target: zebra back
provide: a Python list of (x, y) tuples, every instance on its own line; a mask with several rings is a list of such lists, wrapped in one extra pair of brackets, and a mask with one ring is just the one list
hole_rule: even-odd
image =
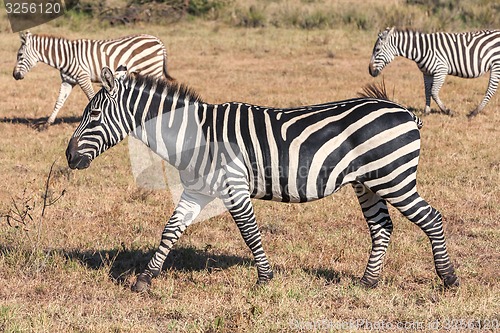
[[(389, 101), (390, 100), (388, 96), (384, 79), (380, 84), (373, 83), (367, 84), (362, 88), (362, 92), (358, 92), (357, 96), (361, 98), (372, 98), (385, 100)], [(421, 129), (423, 126), (423, 121), (417, 116), (413, 112), (409, 111), (412, 115), (413, 119), (417, 125), (418, 129)]]
[(27, 32), (20, 35), (21, 41), (21, 46), (18, 53), (18, 60), (14, 71), (21, 72), (23, 77), (38, 62), (43, 62), (59, 70), (65, 75), (76, 81), (84, 75), (89, 77), (94, 82), (99, 82), (102, 67), (116, 68), (121, 65), (126, 65), (130, 71), (159, 77), (163, 76), (167, 79), (174, 80), (167, 72), (167, 53), (161, 40), (154, 36), (145, 34), (125, 36), (120, 38), (103, 40), (81, 39), (73, 40), (55, 36), (42, 34), (32, 34)]

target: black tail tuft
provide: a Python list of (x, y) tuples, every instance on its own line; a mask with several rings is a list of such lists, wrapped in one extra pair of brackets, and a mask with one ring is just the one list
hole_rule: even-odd
[(420, 129), (423, 127), (423, 121), (417, 116), (413, 113), (412, 112), (413, 119), (417, 125), (417, 128)]
[(167, 55), (166, 50), (164, 50), (163, 65), (163, 72), (165, 79), (169, 82), (175, 82), (176, 80), (176, 79), (169, 75), (167, 69)]

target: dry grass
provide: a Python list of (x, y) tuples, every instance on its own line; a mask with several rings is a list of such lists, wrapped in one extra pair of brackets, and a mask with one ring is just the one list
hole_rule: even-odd
[[(144, 268), (159, 240), (163, 226), (173, 208), (166, 191), (145, 192), (135, 187), (124, 142), (97, 159), (88, 171), (68, 171), (64, 155), (66, 144), (86, 103), (84, 95), (77, 87), (59, 115), (62, 122), (40, 133), (25, 124), (30, 119), (49, 116), (60, 84), (58, 72), (41, 64), (20, 83), (11, 78), (18, 42), (16, 34), (0, 33), (0, 86), (2, 91), (0, 125), (0, 212), (5, 213), (12, 207), (12, 198), (20, 203), (24, 191), (37, 202), (27, 229), (9, 227), (2, 218), (0, 226), (0, 332), (141, 332), (192, 331), (258, 332), (291, 330), (295, 320), (309, 321), (322, 320), (420, 321), (430, 324), (433, 320), (458, 319), (499, 320), (500, 160), (498, 149), (500, 142), (500, 93), (493, 98), (483, 114), (469, 122), (464, 115), (481, 100), (488, 78), (469, 80), (449, 78), (442, 91), (442, 99), (460, 115), (453, 119), (436, 113), (424, 118), (421, 164), (418, 177), (420, 194), (443, 213), (449, 251), (463, 285), (456, 291), (443, 291), (434, 271), (430, 247), (424, 234), (392, 209), (395, 229), (378, 289), (368, 291), (356, 285), (368, 257), (370, 245), (368, 231), (352, 190), (347, 188), (332, 197), (310, 204), (292, 205), (255, 201), (255, 208), (268, 255), (277, 275), (269, 285), (255, 289), (256, 271), (249, 253), (228, 214), (192, 226), (178, 243), (160, 277), (154, 280), (151, 292), (139, 295), (128, 290), (137, 272)], [(271, 28), (249, 30), (229, 28), (219, 24), (197, 22), (168, 27), (144, 27), (134, 30), (158, 35), (169, 48), (171, 74), (195, 88), (209, 102), (240, 100), (263, 105), (288, 106), (354, 97), (364, 84), (371, 82), (367, 68), (375, 33), (340, 30), (309, 31)], [(424, 102), (421, 74), (413, 63), (398, 59), (383, 72), (390, 96), (402, 104), (421, 110)], [(47, 211), (40, 224), (41, 194), (52, 161), (57, 160), (51, 184), (54, 195), (65, 189), (65, 195)], [(132, 29), (97, 31), (89, 26), (85, 37), (106, 38), (132, 33)], [(76, 38), (84, 34), (47, 25), (33, 30)], [(35, 238), (40, 227), (40, 239)]]

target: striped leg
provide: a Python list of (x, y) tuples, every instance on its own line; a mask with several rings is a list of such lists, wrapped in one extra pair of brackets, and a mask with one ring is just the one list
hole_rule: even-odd
[(48, 126), (49, 125), (53, 124), (56, 118), (58, 113), (64, 104), (66, 100), (69, 96), (75, 84), (75, 83), (67, 81), (63, 79), (60, 89), (58, 98), (55, 104), (53, 112), (52, 112), (47, 121)]
[(425, 105), (424, 114), (430, 114), (431, 110), (430, 106), (431, 100), (431, 93), (433, 78), (433, 76), (431, 75), (424, 74), (423, 77), (424, 77), (425, 97), (426, 101)]
[(273, 272), (270, 266), (263, 248), (261, 240), (261, 235), (257, 225), (249, 193), (246, 191), (230, 190), (223, 201), (226, 207), (229, 211), (237, 225), (246, 244), (250, 249), (254, 257), (258, 273), (258, 279), (257, 284), (262, 284), (267, 282), (273, 278)]
[(454, 287), (459, 285), (459, 281), (456, 275), (452, 264), (447, 253), (446, 244), (442, 223), (441, 213), (431, 206), (422, 198), (418, 195), (413, 186), (413, 190), (407, 192), (404, 195), (396, 197), (386, 197), (384, 198), (395, 207), (407, 218), (421, 228), (428, 237), (430, 241), (432, 249), (436, 271), (438, 275), (443, 281), (445, 287)]
[(500, 63), (495, 66), (491, 66), (489, 82), (488, 86), (487, 91), (482, 101), (479, 106), (468, 114), (469, 119), (470, 118), (476, 116), (478, 113), (482, 111), (491, 98), (495, 93), (498, 87), (498, 84), (500, 80)]
[(360, 282), (363, 285), (370, 288), (377, 287), (379, 277), (384, 257), (386, 253), (393, 228), (385, 200), (361, 184), (353, 185), (365, 218), (368, 224), (372, 241), (372, 247), (370, 256), (363, 276)]
[(145, 271), (138, 276), (136, 283), (132, 286), (132, 290), (138, 292), (146, 291), (150, 287), (152, 278), (157, 276), (160, 272), (164, 262), (168, 254), (174, 245), (185, 230), (193, 221), (198, 216), (200, 212), (213, 198), (195, 193), (189, 193), (184, 191), (181, 196), (180, 200), (173, 214), (164, 229), (159, 247), (149, 262)]
[(433, 77), (433, 81), (432, 85), (431, 92), (432, 97), (437, 104), (441, 111), (446, 114), (452, 116), (454, 115), (454, 112), (449, 109), (447, 109), (445, 105), (441, 100), (439, 97), (439, 92), (441, 88), (444, 83), (447, 73), (445, 72), (438, 72), (440, 73), (435, 73)]

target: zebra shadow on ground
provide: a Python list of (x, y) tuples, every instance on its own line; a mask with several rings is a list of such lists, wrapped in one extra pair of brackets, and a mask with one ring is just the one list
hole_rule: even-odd
[[(43, 127), (46, 123), (48, 117), (35, 118), (27, 117), (4, 117), (0, 119), (0, 123), (13, 124), (23, 124), (32, 127), (36, 128)], [(81, 117), (69, 116), (65, 116), (67, 117), (62, 117), (56, 118), (54, 122), (51, 126), (62, 124), (77, 124), (81, 121)]]
[(424, 110), (422, 107), (417, 107), (407, 106), (406, 109), (411, 112), (419, 116), (427, 116), (430, 114), (441, 114), (446, 115), (447, 113), (439, 109), (431, 108), (430, 113), (425, 115)]
[[(64, 253), (66, 258), (77, 261), (84, 266), (94, 270), (103, 269), (108, 269), (110, 278), (118, 284), (122, 284), (126, 282), (128, 278), (143, 271), (156, 250), (124, 250), (112, 249), (114, 250), (90, 251), (72, 251)], [(250, 255), (247, 257), (223, 254), (215, 254), (209, 250), (198, 249), (193, 247), (177, 247), (171, 250), (163, 266), (163, 270), (174, 270), (182, 272), (196, 272), (205, 271), (209, 274), (218, 271), (227, 269), (233, 266), (240, 265), (255, 268), (254, 262)], [(353, 280), (359, 280), (359, 277), (344, 274), (329, 268), (319, 268), (301, 268), (302, 271), (311, 276), (322, 280), (327, 284), (339, 284), (342, 277)], [(291, 274), (289, 268), (282, 267), (278, 265), (273, 265), (274, 272), (285, 276)]]
[(326, 285), (327, 284), (336, 284), (340, 283), (341, 277), (344, 278), (350, 278), (351, 280), (355, 280), (360, 279), (354, 276), (346, 275), (332, 269), (326, 268), (303, 268), (302, 270), (309, 275), (313, 276), (324, 281)]
[[(91, 269), (108, 269), (110, 278), (119, 284), (124, 283), (131, 276), (140, 273), (146, 268), (147, 264), (154, 254), (155, 250), (147, 250), (111, 249), (113, 250), (89, 251), (70, 251), (63, 253), (67, 259), (78, 261), (82, 265)], [(235, 265), (254, 266), (253, 260), (249, 257), (244, 257), (222, 254), (215, 254), (208, 250), (199, 249), (191, 247), (177, 247), (171, 250), (163, 266), (163, 270), (173, 269), (181, 272), (200, 271), (207, 271), (207, 273), (226, 269)]]
[[(54, 257), (62, 257), (69, 261), (72, 261), (88, 269), (97, 270), (107, 270), (108, 277), (115, 283), (129, 288), (130, 278), (144, 270), (156, 250), (141, 250), (115, 249), (95, 251), (89, 250), (78, 250), (50, 249), (52, 250), (42, 250), (41, 254), (45, 260)], [(255, 269), (255, 277), (257, 274), (253, 259), (250, 254), (246, 257), (223, 254), (215, 254), (209, 250), (198, 249), (193, 247), (176, 247), (169, 253), (162, 270), (173, 270), (181, 272), (198, 272), (205, 271), (209, 274), (238, 265), (246, 266)], [(360, 280), (356, 276), (339, 272), (330, 268), (318, 267), (298, 268), (313, 278), (321, 279), (327, 285), (340, 283), (340, 279)], [(2, 245), (0, 242), (0, 259), (5, 256), (17, 256), (20, 250), (25, 258), (30, 258), (33, 254), (32, 249), (22, 249), (16, 246)], [(274, 272), (281, 275), (285, 278), (294, 274), (295, 269), (291, 267), (284, 267), (280, 265), (272, 265)]]

